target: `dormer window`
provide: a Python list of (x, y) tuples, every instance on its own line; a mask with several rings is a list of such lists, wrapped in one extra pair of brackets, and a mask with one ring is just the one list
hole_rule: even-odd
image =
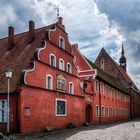
[(69, 63), (67, 63), (67, 71), (68, 73), (72, 73), (72, 71), (71, 64)]
[(65, 69), (64, 66), (64, 60), (63, 59), (59, 59), (59, 68), (60, 70), (64, 70)]
[(56, 58), (54, 54), (50, 54), (50, 64), (51, 66), (56, 67)]
[(63, 49), (65, 49), (65, 45), (64, 38), (63, 37), (59, 37), (59, 47)]
[(101, 59), (100, 63), (100, 67), (103, 71), (104, 69), (104, 59)]

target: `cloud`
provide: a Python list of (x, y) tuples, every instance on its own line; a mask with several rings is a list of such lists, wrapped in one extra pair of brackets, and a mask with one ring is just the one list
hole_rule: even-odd
[[(99, 8), (100, 12), (105, 14), (107, 16), (111, 26), (118, 26), (118, 30), (117, 28), (118, 34), (119, 34), (124, 38), (125, 54), (126, 52), (127, 61), (128, 71), (132, 77), (139, 87), (140, 87), (140, 71), (139, 73), (140, 67), (140, 53), (139, 55), (140, 49), (140, 23), (140, 8), (139, 10), (140, 5), (140, 1), (138, 0), (129, 0), (125, 1), (119, 0), (96, 0), (97, 7)], [(117, 53), (121, 50), (117, 49), (112, 51), (112, 55), (119, 54)]]
[[(15, 33), (23, 32), (28, 30), (28, 21), (32, 19), (35, 21), (36, 28), (48, 25), (56, 22), (57, 12), (57, 8), (59, 4), (60, 16), (62, 16), (64, 20), (64, 23), (66, 27), (66, 31), (68, 32), (70, 41), (72, 43), (79, 43), (79, 48), (84, 55), (90, 59), (94, 61), (98, 54), (101, 48), (104, 47), (113, 58), (118, 61), (119, 57), (120, 57), (121, 43), (123, 41), (125, 45), (126, 56), (128, 59), (128, 71), (133, 77), (135, 79), (140, 77), (138, 69), (140, 68), (138, 59), (140, 58), (139, 51), (139, 46), (140, 42), (139, 37), (140, 33), (139, 22), (140, 18), (139, 13), (140, 12), (139, 8), (140, 4), (139, 0), (129, 0), (125, 1), (119, 0), (79, 0), (69, 0), (71, 1), (65, 0), (11, 0), (13, 1), (5, 0), (0, 0), (0, 37), (4, 37), (7, 36), (7, 29), (9, 25), (15, 26)], [(137, 85), (140, 85), (138, 82), (137, 81)], [(132, 68), (135, 67), (135, 70)]]

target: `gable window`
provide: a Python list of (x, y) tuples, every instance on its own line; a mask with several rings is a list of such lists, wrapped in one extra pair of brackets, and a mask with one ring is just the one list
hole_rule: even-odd
[(7, 121), (7, 100), (0, 100), (0, 122), (2, 123), (6, 123)]
[(56, 67), (56, 58), (54, 54), (50, 54), (50, 64), (51, 66)]
[(96, 117), (99, 117), (100, 115), (100, 110), (99, 105), (96, 105)]
[(68, 73), (72, 73), (72, 68), (70, 63), (67, 63), (67, 71)]
[(59, 69), (64, 70), (64, 60), (63, 59), (59, 59)]
[(108, 86), (106, 84), (106, 96), (108, 96)]
[(100, 63), (100, 67), (103, 71), (104, 69), (104, 59), (101, 59)]
[(66, 116), (67, 112), (67, 105), (66, 102), (67, 104), (66, 100), (62, 99), (56, 99), (56, 116)]
[(74, 85), (71, 81), (69, 84), (69, 92), (70, 94), (74, 94)]
[(63, 37), (59, 37), (59, 47), (63, 49), (65, 49), (65, 43)]
[(96, 86), (95, 85), (96, 89), (96, 92), (99, 92), (99, 81), (96, 80), (95, 82)]
[(52, 90), (53, 88), (53, 77), (51, 75), (47, 75), (46, 78), (46, 88)]
[(66, 80), (64, 76), (62, 75), (58, 75), (57, 78), (57, 89), (63, 91), (67, 90), (66, 89)]

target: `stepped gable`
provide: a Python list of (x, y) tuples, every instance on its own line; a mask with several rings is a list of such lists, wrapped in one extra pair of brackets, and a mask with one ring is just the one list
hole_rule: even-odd
[(45, 37), (46, 33), (48, 30), (53, 28), (55, 24), (53, 24), (51, 25), (37, 29), (34, 30), (34, 39), (29, 44), (29, 38), (30, 40), (29, 33), (30, 32), (25, 32), (20, 34), (14, 35), (14, 43), (11, 49), (9, 51), (8, 46), (8, 37), (0, 39), (0, 93), (7, 93), (7, 81), (5, 77), (5, 71), (7, 68), (13, 70), (13, 75), (11, 79), (10, 86), (10, 92), (15, 92), (15, 91), (17, 87), (20, 83), (20, 77), (22, 70), (30, 68), (30, 64), (34, 61), (34, 54), (36, 50), (36, 49), (41, 47), (41, 42), (44, 37)]

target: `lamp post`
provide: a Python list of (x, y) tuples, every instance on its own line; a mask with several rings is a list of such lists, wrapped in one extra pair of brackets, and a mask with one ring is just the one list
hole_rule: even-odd
[(12, 76), (12, 70), (10, 69), (6, 69), (5, 74), (5, 76), (7, 79), (8, 84), (7, 89), (7, 135), (9, 135), (10, 125), (10, 116), (9, 118), (10, 114), (10, 100), (9, 96), (10, 90), (10, 79)]

